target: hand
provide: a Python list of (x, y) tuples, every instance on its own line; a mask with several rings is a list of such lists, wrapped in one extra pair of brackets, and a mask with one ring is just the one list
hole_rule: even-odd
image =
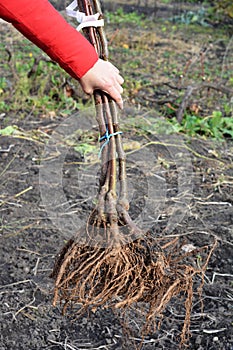
[(99, 59), (91, 69), (80, 79), (80, 83), (84, 92), (88, 94), (92, 94), (94, 90), (98, 89), (104, 91), (110, 95), (116, 102), (121, 109), (123, 108), (123, 101), (121, 95), (123, 91), (122, 85), (124, 80), (119, 73), (119, 70), (112, 64), (110, 62)]

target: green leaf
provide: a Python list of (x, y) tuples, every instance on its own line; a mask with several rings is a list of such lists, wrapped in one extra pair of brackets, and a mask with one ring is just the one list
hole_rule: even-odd
[(214, 128), (220, 128), (222, 123), (222, 112), (220, 111), (213, 111), (211, 121), (211, 126)]
[(227, 129), (222, 129), (223, 134), (228, 135), (230, 135), (233, 139), (233, 130)]
[(83, 155), (90, 153), (96, 153), (97, 149), (96, 145), (92, 145), (85, 143), (81, 144), (80, 144), (74, 147), (74, 150), (77, 152), (81, 153)]
[(15, 126), (8, 126), (3, 129), (0, 129), (0, 135), (9, 136), (15, 133), (16, 130), (17, 132), (18, 128)]

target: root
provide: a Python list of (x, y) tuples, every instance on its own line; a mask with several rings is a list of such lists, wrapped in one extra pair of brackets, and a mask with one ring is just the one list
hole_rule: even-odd
[[(53, 275), (55, 282), (54, 305), (59, 302), (63, 302), (63, 314), (68, 310), (75, 310), (76, 316), (81, 315), (88, 309), (95, 311), (97, 307), (116, 309), (122, 309), (139, 308), (140, 303), (148, 306), (141, 332), (142, 336), (146, 334), (155, 328), (155, 320), (163, 317), (165, 309), (172, 299), (182, 293), (185, 297), (185, 305), (186, 313), (181, 336), (181, 344), (184, 345), (188, 343), (193, 294), (193, 284), (196, 275), (202, 276), (206, 268), (206, 263), (201, 269), (186, 263), (187, 254), (182, 257), (179, 253), (179, 248), (177, 240), (165, 250), (152, 245), (153, 240), (139, 239), (133, 242), (120, 244), (108, 246), (104, 248), (97, 244), (94, 239), (89, 241), (89, 245), (79, 245), (79, 234), (76, 239), (69, 241), (58, 257), (54, 268)], [(207, 254), (206, 261), (210, 258), (211, 251)]]

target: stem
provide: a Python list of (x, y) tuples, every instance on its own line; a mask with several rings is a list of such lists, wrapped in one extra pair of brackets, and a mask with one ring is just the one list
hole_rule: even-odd
[[(96, 29), (92, 27), (86, 27), (88, 28), (83, 28), (83, 32), (88, 40), (93, 45), (96, 50), (96, 51), (99, 55), (100, 52), (99, 41), (96, 34)], [(77, 0), (77, 3), (80, 11), (85, 13), (87, 15), (93, 15), (93, 11), (92, 8), (93, 6), (90, 0)]]
[[(116, 169), (117, 171), (116, 162), (116, 149), (115, 136), (112, 136), (109, 141), (109, 143), (105, 146), (108, 147), (109, 153), (108, 151), (109, 158), (109, 162), (111, 170), (110, 173), (109, 186), (109, 190), (113, 192), (115, 196), (116, 194)], [(107, 95), (103, 94), (104, 107), (106, 124), (108, 129), (109, 134), (113, 134), (115, 132), (114, 131), (111, 112)]]
[[(119, 134), (115, 136), (116, 140), (116, 149), (118, 156), (119, 170), (119, 174), (118, 176), (120, 185), (119, 196), (118, 205), (122, 206), (125, 210), (129, 210), (129, 205), (127, 197), (127, 185), (126, 164), (126, 158), (123, 147), (121, 136), (120, 134)], [(119, 130), (118, 117), (117, 112), (116, 105), (114, 101), (113, 101), (109, 104), (110, 106), (111, 113), (113, 121), (114, 131), (114, 132), (118, 132)]]
[[(101, 92), (95, 90), (94, 94), (96, 109), (96, 117), (98, 124), (100, 132), (101, 137), (105, 135), (106, 133), (106, 124), (105, 120), (104, 115), (102, 100), (102, 96)], [(101, 158), (101, 165), (100, 184), (100, 188), (105, 183), (106, 179), (107, 172), (108, 166), (108, 151), (107, 147), (104, 147), (102, 151)], [(103, 140), (101, 145), (103, 145), (104, 141)]]

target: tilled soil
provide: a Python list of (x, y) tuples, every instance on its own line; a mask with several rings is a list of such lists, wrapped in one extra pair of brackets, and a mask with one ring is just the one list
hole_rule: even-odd
[[(140, 315), (129, 314), (131, 333), (127, 334), (122, 326), (122, 316), (119, 311), (114, 313), (109, 310), (98, 310), (82, 317), (74, 322), (67, 316), (62, 316), (60, 308), (52, 306), (52, 296), (53, 282), (49, 277), (54, 261), (55, 255), (63, 245), (70, 233), (60, 232), (49, 218), (40, 197), (39, 170), (43, 148), (35, 142), (9, 137), (1, 137), (1, 235), (0, 239), (1, 245), (1, 342), (0, 349), (121, 349), (125, 347), (133, 349), (141, 342), (137, 327), (141, 324)], [(202, 297), (204, 309), (201, 309), (199, 297), (195, 293), (191, 327), (190, 349), (218, 349), (231, 350), (233, 345), (232, 332), (232, 241), (233, 223), (232, 196), (233, 192), (232, 143), (217, 145), (218, 156), (211, 156), (217, 146), (209, 142), (190, 140), (189, 148), (195, 151), (195, 156), (190, 152), (192, 167), (192, 188), (189, 192), (189, 200), (182, 219), (167, 233), (168, 223), (172, 221), (173, 211), (181, 194), (178, 177), (179, 167), (169, 155), (167, 147), (152, 144), (151, 150), (170, 165), (161, 167), (161, 160), (153, 164), (161, 170), (155, 172), (166, 180), (166, 192), (163, 206), (156, 221), (150, 220), (155, 235), (179, 236), (188, 244), (200, 247), (206, 244), (211, 245), (217, 237), (218, 245), (208, 266)], [(179, 342), (179, 334), (184, 316), (184, 310), (181, 306), (181, 298), (173, 301), (167, 309), (165, 318), (160, 330), (147, 336), (144, 340), (143, 349), (177, 349)], [(76, 215), (81, 206), (83, 211), (89, 212), (91, 205), (77, 185), (77, 164), (71, 164), (81, 160), (76, 153), (70, 149), (63, 171), (67, 197), (70, 204), (77, 208)], [(133, 161), (129, 159), (129, 176), (137, 185), (130, 185), (133, 193), (132, 214), (142, 208), (140, 200), (141, 193), (145, 192), (145, 180), (140, 180), (141, 174), (132, 167)], [(94, 175), (91, 181), (95, 187), (96, 179)]]

